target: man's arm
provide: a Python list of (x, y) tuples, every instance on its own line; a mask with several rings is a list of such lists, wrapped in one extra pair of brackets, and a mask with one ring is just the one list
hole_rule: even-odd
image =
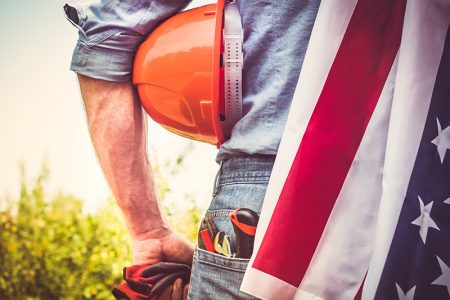
[(167, 261), (191, 264), (194, 247), (185, 239), (170, 229), (163, 214), (159, 203), (151, 167), (147, 154), (147, 130), (143, 110), (131, 82), (112, 82), (91, 78), (78, 74), (79, 83), (86, 110), (90, 134), (101, 166), (118, 204), (122, 210), (132, 239), (133, 264), (153, 264), (162, 261)]
[[(124, 214), (132, 240), (133, 264), (152, 264), (164, 261), (191, 264), (193, 252), (193, 245), (171, 230), (162, 214), (154, 184), (152, 172), (146, 151), (146, 125), (142, 109), (131, 83), (132, 64), (134, 55), (138, 46), (144, 39), (159, 23), (182, 10), (191, 0), (111, 0), (109, 1), (95, 1), (87, 7), (73, 7), (69, 5), (64, 6), (66, 17), (79, 30), (79, 39), (72, 55), (71, 69), (78, 74), (82, 94), (86, 109), (89, 129), (96, 152), (105, 175), (115, 197)], [(186, 291), (188, 286), (177, 280), (173, 285), (167, 288), (164, 294), (172, 299), (179, 299), (180, 289)]]

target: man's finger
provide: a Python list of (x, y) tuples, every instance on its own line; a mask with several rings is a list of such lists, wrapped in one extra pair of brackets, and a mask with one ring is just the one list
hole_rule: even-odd
[(175, 280), (172, 291), (171, 300), (182, 300), (183, 292), (183, 282), (181, 278), (179, 278)]
[(188, 284), (186, 284), (183, 289), (183, 294), (182, 298), (183, 300), (187, 300), (187, 299), (189, 288), (190, 285)]
[(181, 273), (175, 273), (166, 276), (157, 282), (153, 287), (151, 291), (151, 295), (158, 295), (169, 286), (172, 286), (174, 281), (178, 278), (183, 278), (183, 274)]
[(171, 296), (173, 287), (174, 286), (170, 285), (156, 298), (159, 300), (171, 300)]

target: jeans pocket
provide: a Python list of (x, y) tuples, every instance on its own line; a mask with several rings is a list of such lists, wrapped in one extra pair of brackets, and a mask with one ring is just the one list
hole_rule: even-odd
[(192, 272), (188, 299), (194, 300), (205, 299), (242, 299), (249, 300), (258, 299), (239, 290), (246, 268), (249, 262), (249, 259), (231, 258), (197, 248), (194, 254)]
[[(217, 233), (221, 231), (225, 233), (226, 236), (228, 236), (231, 246), (231, 251), (235, 251), (236, 247), (235, 243), (236, 239), (233, 227), (229, 217), (232, 211), (233, 210), (227, 209), (222, 209), (220, 210), (207, 210), (205, 214), (205, 218), (209, 219), (215, 226), (216, 232)], [(215, 236), (211, 236), (211, 240), (214, 241)]]
[[(89, 20), (88, 18), (87, 5), (82, 5), (72, 6), (65, 3), (64, 9), (64, 13), (66, 18), (72, 25), (78, 29), (79, 33), (79, 41), (88, 47), (92, 47), (97, 45), (112, 36), (118, 33), (121, 30), (118, 28), (112, 27), (99, 31), (87, 30), (85, 27)], [(91, 24), (86, 27), (96, 27)]]
[(76, 7), (65, 4), (64, 7), (64, 11), (66, 19), (74, 26), (78, 29), (81, 34), (87, 39), (87, 35), (83, 28), (82, 27), (85, 22), (87, 18), (85, 10), (85, 8), (81, 7)]
[[(246, 259), (233, 256), (229, 257), (203, 249), (198, 246), (194, 254), (191, 280), (190, 284), (189, 299), (195, 300), (200, 299), (258, 299), (254, 297), (244, 293), (239, 290), (246, 269), (250, 259)], [(213, 224), (207, 228), (210, 228), (209, 233), (214, 235), (221, 231), (228, 237), (231, 244), (231, 252), (235, 253), (236, 245), (236, 239), (232, 223), (230, 217), (231, 209), (220, 209), (216, 210), (207, 210), (205, 214), (205, 218), (202, 223), (208, 218), (207, 224)], [(210, 236), (211, 241), (214, 243), (215, 236)], [(202, 239), (200, 233), (198, 238)], [(199, 245), (204, 245), (204, 243), (199, 243)]]

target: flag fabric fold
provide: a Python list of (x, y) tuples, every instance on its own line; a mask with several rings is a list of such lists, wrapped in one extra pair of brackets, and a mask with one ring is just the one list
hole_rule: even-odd
[(363, 293), (365, 299), (450, 299), (450, 206), (446, 202), (450, 195), (450, 151), (446, 151), (450, 146), (450, 133), (445, 134), (445, 129), (450, 130), (450, 1), (410, 1), (406, 11), (405, 24), (399, 56), (399, 61), (386, 154), (383, 188), (374, 251)]
[[(450, 47), (445, 46), (450, 16), (450, 1), (390, 0), (323, 0), (317, 16), (264, 202), (256, 237), (254, 250), (240, 290), (264, 299), (353, 299), (362, 289), (363, 299), (389, 299), (413, 294), (424, 295), (424, 280), (413, 284), (415, 267), (405, 268), (406, 263), (394, 265), (401, 257), (403, 229), (409, 227), (413, 247), (421, 247), (425, 237), (447, 228), (436, 247), (447, 241), (442, 253), (423, 255), (424, 249), (416, 250), (414, 258), (423, 257), (422, 265), (430, 264), (434, 266), (426, 280), (444, 296), (447, 291), (450, 298), (450, 270), (449, 234), (450, 206), (445, 201), (450, 198), (450, 157), (445, 157), (450, 141), (450, 96), (447, 92), (446, 53), (450, 53)], [(403, 210), (416, 211), (403, 220)], [(439, 198), (439, 203), (432, 207), (433, 196)], [(412, 206), (402, 209), (403, 202), (412, 202)]]

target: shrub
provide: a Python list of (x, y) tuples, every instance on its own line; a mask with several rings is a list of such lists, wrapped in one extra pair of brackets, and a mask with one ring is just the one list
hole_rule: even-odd
[[(129, 238), (120, 212), (111, 198), (104, 208), (93, 214), (83, 214), (82, 209), (82, 201), (73, 196), (61, 194), (51, 198), (46, 195), (45, 186), (49, 173), (44, 169), (35, 181), (28, 187), (23, 175), (20, 198), (13, 201), (7, 201), (6, 206), (0, 213), (0, 264), (2, 268), (0, 275), (0, 299), (111, 299), (110, 289), (121, 282), (122, 267), (130, 265), (130, 257)], [(165, 207), (172, 225), (178, 230), (192, 240), (196, 239), (197, 227), (200, 217), (200, 210), (191, 198), (191, 206), (183, 211), (172, 205)], [(159, 185), (168, 183), (163, 178), (158, 177)]]

